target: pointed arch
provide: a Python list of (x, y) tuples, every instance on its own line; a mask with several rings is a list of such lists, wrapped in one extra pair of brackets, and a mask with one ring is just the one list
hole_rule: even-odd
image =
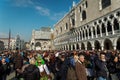
[(115, 44), (117, 44), (116, 48), (118, 49), (116, 50), (120, 50), (120, 38), (118, 38), (117, 43)]
[(101, 46), (99, 41), (97, 40), (95, 40), (94, 45), (96, 50), (97, 50), (101, 49)]
[(108, 32), (112, 32), (112, 27), (110, 21), (108, 21), (107, 24), (107, 30)]
[(82, 12), (82, 20), (85, 20), (86, 18), (86, 11), (84, 9)]
[(108, 50), (112, 50), (113, 49), (113, 45), (111, 40), (109, 39), (105, 39), (104, 42), (104, 49)]
[(114, 30), (119, 30), (119, 24), (117, 19), (114, 19)]
[(97, 24), (97, 34), (100, 34), (100, 28)]
[(79, 48), (80, 50), (78, 42), (76, 45), (76, 49), (78, 50)]
[(89, 27), (89, 36), (91, 36), (91, 29)]
[(81, 50), (85, 50), (85, 46), (84, 43), (81, 43)]
[(73, 50), (75, 50), (75, 45), (73, 43), (72, 47), (73, 45)]
[(92, 46), (90, 42), (87, 42), (87, 50), (92, 50)]
[(95, 27), (93, 27), (93, 35), (95, 35)]
[(105, 33), (106, 31), (106, 29), (104, 23), (102, 23), (102, 33)]
[(36, 42), (35, 47), (41, 47), (41, 43), (40, 42)]

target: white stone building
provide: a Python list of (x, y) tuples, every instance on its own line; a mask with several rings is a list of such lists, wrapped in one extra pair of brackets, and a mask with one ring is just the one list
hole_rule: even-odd
[(54, 32), (55, 36), (54, 43), (56, 49), (71, 50), (78, 50), (76, 49), (82, 50), (80, 49), (85, 50), (100, 49), (104, 50), (105, 49), (110, 50), (114, 49), (115, 51), (116, 49), (120, 50), (120, 0), (81, 0), (76, 6), (74, 3), (74, 5), (70, 11), (59, 21), (55, 24), (54, 28)]
[[(2, 49), (8, 49), (9, 38), (0, 38), (0, 41), (2, 41), (4, 45), (4, 48)], [(16, 43), (14, 38), (11, 38), (10, 41), (10, 49), (13, 49), (11, 50), (15, 49), (15, 43)]]
[(31, 45), (30, 43), (31, 47), (31, 50), (50, 50), (51, 48), (51, 28), (49, 27), (42, 27), (42, 28), (38, 30), (34, 30), (33, 29), (32, 34)]
[(0, 40), (0, 51), (3, 50), (4, 50), (4, 42)]
[(25, 44), (24, 40), (21, 39), (19, 35), (17, 35), (15, 41), (16, 45), (15, 43), (15, 47), (21, 50), (24, 49), (24, 44)]

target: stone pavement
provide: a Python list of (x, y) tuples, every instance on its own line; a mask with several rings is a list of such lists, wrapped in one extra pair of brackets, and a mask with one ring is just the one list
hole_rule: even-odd
[(15, 72), (12, 72), (11, 74), (7, 76), (7, 80), (16, 80), (14, 79), (15, 75)]
[(15, 71), (13, 69), (13, 65), (9, 65), (11, 66), (11, 71), (10, 75), (8, 75), (6, 80), (16, 80), (15, 77)]

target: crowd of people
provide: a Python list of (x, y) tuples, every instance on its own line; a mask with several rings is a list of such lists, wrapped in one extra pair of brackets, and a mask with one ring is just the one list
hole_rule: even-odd
[(88, 51), (90, 50), (79, 50), (67, 51), (63, 50), (45, 51), (37, 51), (19, 50), (17, 49), (13, 51), (1, 51), (0, 56), (0, 80), (6, 80), (8, 75), (12, 73), (11, 65), (13, 65), (14, 73), (15, 71), (15, 76), (16, 80), (120, 80), (120, 53), (119, 51), (115, 51), (105, 50), (104, 51), (96, 50)]

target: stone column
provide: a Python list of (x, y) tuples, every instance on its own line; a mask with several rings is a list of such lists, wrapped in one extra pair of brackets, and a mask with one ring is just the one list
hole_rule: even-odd
[(71, 43), (71, 50), (73, 50), (73, 45)]
[(104, 45), (105, 44), (101, 43), (101, 50), (104, 50)]
[(95, 49), (94, 42), (92, 42), (92, 50), (94, 50)]
[(69, 45), (67, 45), (68, 49), (69, 51)]
[(81, 51), (81, 43), (79, 43), (79, 48)]
[(81, 35), (82, 39), (83, 41), (83, 31), (81, 31), (81, 32), (82, 37)]
[(87, 42), (84, 43), (85, 47), (85, 50), (87, 50)]
[(93, 35), (93, 28), (91, 28), (91, 34), (92, 38), (94, 38)]
[(66, 48), (66, 44), (65, 46), (65, 50), (68, 50)]
[(99, 10), (102, 10), (102, 7), (101, 0), (99, 0)]
[(84, 31), (85, 41), (87, 37), (86, 36), (86, 30), (84, 30)]
[(101, 28), (102, 24), (99, 25), (100, 29), (100, 35), (102, 38), (102, 26)]
[(113, 21), (111, 21), (112, 31), (113, 36), (115, 34), (114, 27)]
[(101, 50), (104, 50), (104, 46), (101, 46)]
[(98, 37), (97, 30), (97, 26), (95, 26), (95, 33), (96, 39)]
[(118, 20), (119, 26), (119, 31), (120, 29), (120, 16)]
[(79, 40), (79, 33), (78, 31), (77, 40), (78, 42)]
[(80, 31), (79, 33), (79, 41), (80, 41), (82, 36), (80, 36)]
[(76, 32), (76, 42), (78, 42), (78, 36), (79, 38), (78, 34), (79, 35), (77, 31)]
[(88, 39), (90, 39), (89, 33), (89, 29), (87, 30), (88, 32)]
[(106, 22), (105, 24), (106, 32), (106, 36), (108, 36), (107, 24)]
[(116, 50), (116, 46), (113, 46), (114, 50)]
[(117, 48), (117, 43), (113, 43), (113, 47), (115, 51)]
[(75, 48), (76, 51), (77, 49), (76, 44), (74, 44)]

